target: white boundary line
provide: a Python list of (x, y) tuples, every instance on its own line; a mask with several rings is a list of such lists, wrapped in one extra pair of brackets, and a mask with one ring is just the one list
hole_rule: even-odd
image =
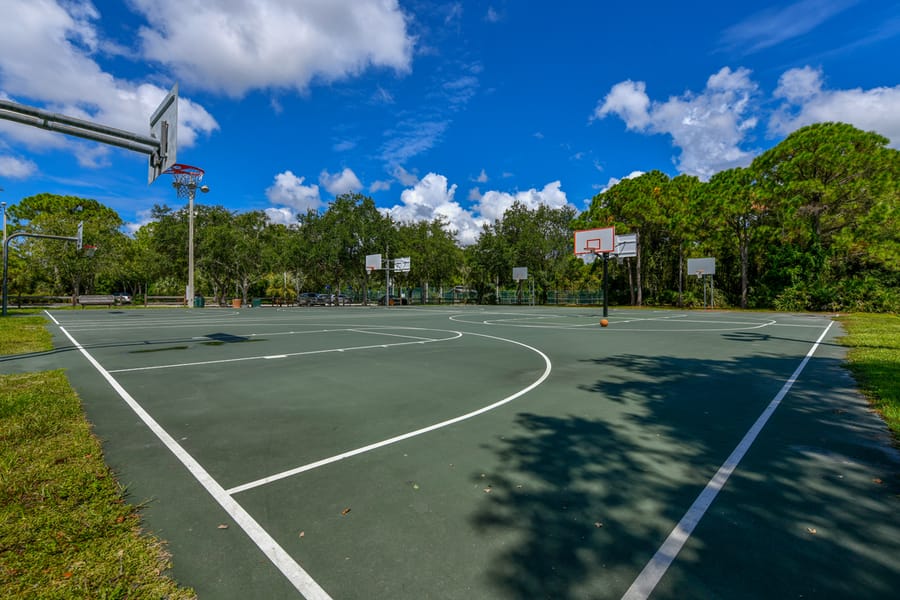
[[(60, 329), (145, 424), (243, 530), (263, 553), (307, 600), (331, 600), (331, 598), (312, 578), (258, 523), (248, 512), (229, 495), (189, 453), (175, 441), (93, 357), (64, 327), (60, 325)], [(45, 311), (49, 318), (59, 325), (50, 313)]]
[(782, 400), (797, 380), (807, 364), (834, 323), (831, 321), (810, 349), (802, 361), (730, 455), (710, 480), (672, 531), (623, 596), (621, 600), (646, 600), (653, 591), (681, 550), (719, 492), (725, 484)]
[[(398, 342), (393, 343), (339, 348), (332, 348), (273, 355), (262, 355), (225, 359), (192, 362), (118, 369), (111, 369), (109, 373), (118, 373), (142, 371), (177, 368), (258, 360), (269, 360), (275, 358), (283, 358), (340, 352), (346, 352), (359, 350), (378, 349), (416, 344), (424, 344), (458, 339), (464, 335), (460, 332), (451, 332), (457, 335), (444, 338), (423, 338), (369, 331), (370, 332), (358, 331), (358, 333), (370, 333), (395, 337), (410, 338), (416, 341)], [(348, 332), (357, 330), (344, 330)]]
[(538, 354), (544, 359), (545, 367), (543, 374), (535, 381), (525, 388), (497, 402), (468, 413), (413, 431), (345, 452), (263, 478), (230, 488), (225, 493), (235, 494), (261, 486), (361, 454), (434, 431), (488, 412), (506, 404), (518, 398), (536, 388), (548, 378), (552, 370), (552, 364), (548, 356), (536, 348), (518, 341), (477, 333), (468, 333), (464, 335), (472, 335), (506, 342), (521, 346)]

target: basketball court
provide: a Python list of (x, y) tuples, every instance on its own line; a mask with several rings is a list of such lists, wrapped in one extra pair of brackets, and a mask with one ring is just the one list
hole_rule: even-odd
[(50, 313), (56, 348), (52, 353), (5, 358), (0, 371), (65, 367), (130, 501), (143, 506), (146, 527), (169, 542), (176, 580), (194, 587), (201, 598), (630, 598), (887, 597), (900, 587), (900, 523), (896, 520), (898, 460), (882, 423), (869, 410), (842, 367), (841, 327), (827, 316), (713, 311), (609, 310), (609, 327), (599, 326), (600, 309), (521, 307), (297, 307), (291, 308), (58, 311)]

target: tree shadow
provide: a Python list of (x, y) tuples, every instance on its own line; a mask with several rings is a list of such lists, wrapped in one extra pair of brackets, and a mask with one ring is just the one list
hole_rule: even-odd
[[(517, 433), (489, 444), (500, 461), (499, 473), (473, 474), (472, 479), (485, 485), (485, 498), (471, 520), (481, 534), (500, 546), (486, 573), (489, 585), (503, 598), (619, 598), (801, 361), (796, 357), (755, 356), (742, 359), (702, 360), (661, 356), (620, 355), (583, 361), (604, 370), (601, 378), (572, 387), (589, 395), (583, 414), (518, 414)], [(660, 597), (795, 597), (799, 594), (845, 597), (880, 597), (900, 585), (900, 525), (882, 502), (897, 504), (897, 461), (871, 438), (884, 429), (863, 404), (844, 403), (853, 393), (852, 380), (842, 376), (841, 362), (834, 359), (821, 359), (805, 373), (812, 385), (796, 387), (772, 418), (656, 591)], [(841, 535), (820, 536), (810, 545), (811, 531), (825, 529), (839, 528)], [(845, 466), (846, 477), (829, 481), (834, 466)], [(753, 569), (755, 583), (747, 584), (737, 575)]]

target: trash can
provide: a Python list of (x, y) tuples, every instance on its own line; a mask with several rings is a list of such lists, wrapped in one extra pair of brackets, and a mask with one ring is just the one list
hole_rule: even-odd
[(235, 308), (241, 308), (241, 299), (239, 298), (234, 298), (236, 299), (232, 299), (232, 307)]
[(196, 295), (194, 298), (194, 302), (193, 306), (196, 308), (201, 308), (205, 307), (205, 301), (204, 297), (200, 295)]
[(253, 298), (251, 301), (251, 307), (261, 307), (262, 303), (262, 298)]

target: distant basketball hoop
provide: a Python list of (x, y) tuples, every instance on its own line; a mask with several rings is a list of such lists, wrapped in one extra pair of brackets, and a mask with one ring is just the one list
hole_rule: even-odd
[(82, 249), (83, 255), (88, 258), (93, 257), (98, 247), (94, 245), (84, 245)]

